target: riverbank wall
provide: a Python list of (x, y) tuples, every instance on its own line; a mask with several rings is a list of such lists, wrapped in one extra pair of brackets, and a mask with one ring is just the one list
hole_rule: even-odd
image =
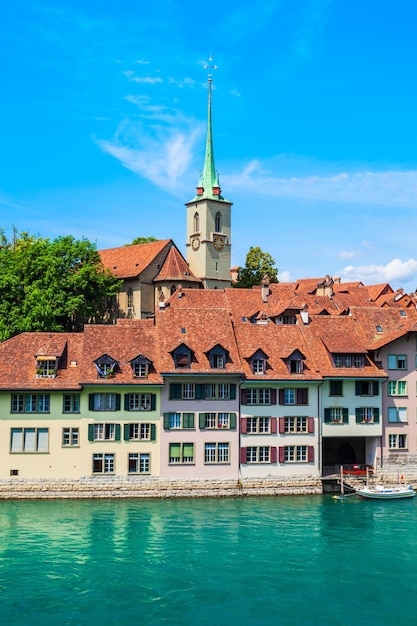
[(0, 481), (0, 500), (25, 499), (94, 499), (117, 498), (203, 498), (296, 495), (310, 495), (322, 493), (322, 483), (320, 477), (311, 476), (281, 479), (269, 478), (230, 480), (185, 480), (136, 479), (132, 477), (87, 477), (79, 479), (41, 480), (17, 479), (4, 480)]

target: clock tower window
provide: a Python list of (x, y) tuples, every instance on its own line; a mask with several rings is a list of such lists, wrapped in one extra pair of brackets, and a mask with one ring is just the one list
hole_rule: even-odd
[(221, 232), (221, 213), (219, 212), (217, 212), (215, 218), (215, 232)]

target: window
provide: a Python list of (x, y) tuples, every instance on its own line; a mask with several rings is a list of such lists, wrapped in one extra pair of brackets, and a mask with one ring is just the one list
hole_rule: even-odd
[(363, 381), (355, 381), (355, 395), (362, 396), (375, 396), (379, 395), (379, 381)]
[(113, 411), (120, 410), (120, 394), (112, 393), (94, 393), (89, 395), (89, 411)]
[(251, 446), (246, 448), (246, 463), (250, 464), (251, 463), (270, 463), (270, 446), (261, 446), (257, 447), (255, 446)]
[(254, 358), (252, 361), (252, 369), (254, 374), (259, 375), (263, 375), (265, 372), (265, 359), (258, 358)]
[(80, 394), (63, 394), (63, 413), (80, 413)]
[(115, 469), (115, 454), (108, 454), (98, 453), (93, 455), (93, 473), (114, 473)]
[(279, 403), (286, 405), (304, 405), (308, 404), (308, 388), (286, 388), (279, 390)]
[(403, 434), (390, 434), (389, 437), (389, 449), (406, 449), (407, 447), (407, 435)]
[(79, 446), (79, 431), (78, 427), (73, 428), (72, 426), (67, 428), (63, 428), (62, 435), (62, 446)]
[(229, 443), (206, 443), (204, 450), (205, 450), (204, 461), (205, 464), (222, 463), (229, 463)]
[(215, 232), (220, 233), (221, 231), (221, 213), (219, 212), (217, 212), (215, 218)]
[(200, 429), (232, 429), (236, 428), (236, 413), (218, 412), (220, 413), (212, 412), (199, 413), (199, 425)]
[(343, 394), (343, 381), (339, 380), (332, 380), (334, 381), (330, 381), (330, 395), (333, 396), (342, 396)]
[(349, 413), (347, 408), (335, 407), (325, 408), (324, 411), (325, 423), (334, 424), (348, 424), (349, 420)]
[(308, 433), (308, 417), (284, 417), (284, 433), (288, 434), (293, 433)]
[(57, 373), (57, 359), (55, 358), (47, 359), (49, 358), (38, 358), (36, 364), (36, 378), (55, 378)]
[(407, 423), (408, 419), (407, 414), (407, 408), (405, 407), (388, 407), (388, 422), (398, 422)]
[(388, 355), (388, 369), (397, 369), (406, 370), (407, 368), (407, 359), (406, 355)]
[[(246, 420), (246, 433), (251, 434), (267, 434), (272, 432), (271, 426), (272, 420), (270, 417), (247, 417)], [(276, 425), (276, 420), (274, 421), (275, 425)], [(276, 433), (276, 426), (275, 431)]]
[(250, 388), (246, 390), (246, 404), (251, 405), (267, 405), (271, 404), (271, 390), (268, 388)]
[(95, 423), (97, 424), (88, 425), (93, 427), (92, 432), (92, 441), (109, 440), (113, 441), (120, 440), (120, 425), (105, 423)]
[(194, 233), (198, 233), (200, 229), (200, 225), (199, 214), (198, 212), (195, 212), (193, 219)]
[(133, 309), (134, 305), (133, 291), (134, 290), (130, 287), (127, 292), (127, 305), (128, 309)]
[(133, 376), (137, 378), (145, 378), (148, 374), (148, 367), (146, 363), (142, 363), (138, 362), (133, 364), (132, 367), (133, 372)]
[(150, 453), (129, 453), (128, 458), (128, 473), (131, 474), (133, 473), (148, 474), (150, 473)]
[(175, 399), (192, 400), (234, 400), (236, 397), (236, 384), (222, 383), (170, 383), (169, 399), (171, 400)]
[(169, 446), (169, 464), (194, 464), (194, 443), (171, 443)]
[(49, 428), (34, 428), (11, 428), (11, 439), (10, 452), (49, 452)]
[(170, 413), (164, 413), (164, 430), (179, 429), (195, 429), (194, 420), (195, 416), (194, 413), (168, 412)]
[(279, 463), (287, 463), (314, 462), (314, 447), (305, 445), (297, 445), (295, 446), (283, 446), (279, 448)]
[(130, 394), (125, 394), (124, 408), (128, 411), (148, 411), (155, 410), (156, 406), (156, 395), (148, 393), (132, 393)]
[(407, 394), (407, 381), (399, 381), (389, 380), (388, 383), (388, 395), (393, 396), (399, 395), (402, 396), (406, 396)]
[(96, 365), (97, 373), (99, 378), (112, 378), (114, 375), (116, 367), (118, 364), (118, 362), (107, 354), (105, 354), (100, 357), (94, 361), (95, 367)]
[(212, 366), (213, 368), (218, 369), (224, 369), (225, 365), (225, 356), (222, 354), (215, 354), (217, 355), (213, 355)]
[(296, 320), (296, 316), (292, 314), (287, 314), (282, 316), (282, 324), (287, 325), (294, 325), (298, 322)]
[(49, 413), (50, 409), (50, 395), (41, 393), (39, 394), (12, 394), (11, 399), (11, 413)]
[(364, 355), (340, 354), (334, 354), (334, 363), (335, 367), (342, 368), (352, 368), (350, 367), (359, 368), (363, 368), (365, 363), (365, 359)]
[(173, 353), (174, 364), (176, 368), (189, 368), (191, 363), (191, 351), (186, 345), (182, 345), (176, 349)]
[(292, 359), (289, 361), (290, 365), (290, 372), (293, 373), (302, 373), (303, 371), (303, 361), (300, 359)]
[(356, 423), (379, 423), (379, 409), (370, 407), (362, 407), (356, 409)]
[(136, 440), (141, 440), (154, 441), (156, 438), (156, 425), (149, 423), (131, 423), (129, 424), (125, 424), (124, 429), (124, 437), (125, 441)]

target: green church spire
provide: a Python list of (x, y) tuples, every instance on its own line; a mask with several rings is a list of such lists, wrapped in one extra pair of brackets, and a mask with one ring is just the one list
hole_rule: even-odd
[[(206, 199), (225, 200), (221, 195), (221, 191), (217, 173), (215, 169), (213, 148), (212, 125), (212, 74), (208, 74), (208, 114), (205, 156), (203, 171), (200, 176), (197, 188), (197, 196), (192, 200)], [(205, 68), (216, 69), (216, 65), (206, 65)], [(213, 61), (210, 54), (209, 63)]]

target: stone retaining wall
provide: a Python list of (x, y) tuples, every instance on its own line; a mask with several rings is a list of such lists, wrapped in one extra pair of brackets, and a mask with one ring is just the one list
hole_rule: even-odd
[(193, 481), (148, 479), (128, 477), (87, 477), (79, 479), (52, 480), (48, 479), (40, 480), (16, 479), (0, 480), (0, 499), (89, 499), (112, 498), (184, 498), (217, 497), (271, 496), (284, 495), (306, 495), (322, 493), (322, 486), (320, 477), (310, 476), (280, 479), (272, 478), (229, 480), (198, 480)]

